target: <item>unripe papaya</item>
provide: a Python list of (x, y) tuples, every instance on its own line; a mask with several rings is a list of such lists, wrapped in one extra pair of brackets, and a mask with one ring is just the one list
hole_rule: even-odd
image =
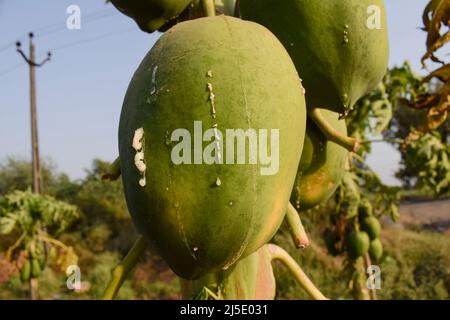
[(26, 259), (21, 269), (21, 280), (24, 282), (28, 281), (30, 277), (31, 273), (31, 267), (30, 260), (28, 259)]
[(367, 233), (363, 231), (351, 231), (347, 234), (346, 239), (346, 243), (347, 251), (350, 257), (350, 258), (355, 259), (363, 255), (368, 252), (370, 245), (370, 239)]
[(381, 225), (377, 218), (373, 217), (374, 216), (370, 216), (361, 220), (361, 229), (365, 231), (369, 236), (371, 240), (373, 240), (379, 237), (381, 232)]
[[(292, 61), (280, 42), (269, 30), (257, 24), (226, 16), (216, 16), (179, 23), (164, 34), (146, 56), (131, 80), (123, 105), (119, 128), (119, 148), (122, 177), (127, 204), (134, 223), (140, 232), (158, 248), (161, 255), (179, 276), (186, 279), (194, 279), (211, 272), (226, 268), (257, 250), (271, 238), (279, 227), (284, 217), (303, 146), (306, 123), (306, 107), (299, 77)], [(255, 148), (259, 132), (260, 147), (268, 146), (271, 150), (273, 166), (279, 160), (276, 170), (261, 162), (263, 150), (256, 157)], [(234, 145), (239, 140), (244, 141), (241, 148)], [(208, 129), (203, 137), (203, 128)]]
[(377, 239), (372, 240), (370, 244), (369, 253), (370, 257), (375, 261), (378, 261), (383, 255), (383, 247), (381, 242), (379, 238), (375, 238)]
[(222, 271), (204, 276), (196, 280), (185, 280), (181, 279), (182, 290), (184, 299), (190, 299), (205, 287), (217, 292), (222, 299), (227, 300), (273, 300), (275, 297), (276, 283), (271, 262), (272, 260), (270, 254), (267, 250), (267, 246), (264, 246), (256, 252), (239, 261), (227, 271)]
[[(329, 199), (336, 190), (345, 172), (345, 168), (348, 155), (348, 151), (344, 148), (334, 142), (327, 140), (315, 123), (308, 119), (304, 146), (291, 198), (292, 201), (300, 211), (304, 211), (314, 207), (320, 203)], [(339, 120), (338, 114), (324, 109), (323, 114), (336, 130), (345, 135), (347, 135), (345, 120)]]
[(31, 261), (31, 277), (33, 278), (37, 278), (41, 274), (41, 270), (42, 271), (38, 260), (32, 258)]
[(358, 207), (359, 218), (362, 219), (369, 217), (373, 215), (373, 209), (372, 205), (368, 199), (367, 198), (363, 198), (360, 203)]
[(306, 91), (306, 97), (308, 108), (320, 107), (329, 109), (344, 115), (351, 111), (355, 103), (362, 97), (375, 88), (381, 80), (387, 69), (388, 57), (388, 38), (386, 22), (386, 16), (383, 0), (250, 0), (239, 0), (242, 18), (260, 23), (272, 31), (280, 40), (289, 52), (301, 75)]
[(112, 4), (120, 11), (124, 14), (134, 19), (141, 30), (150, 33), (155, 31), (162, 27), (168, 21), (177, 17), (189, 4), (192, 0), (111, 0)]

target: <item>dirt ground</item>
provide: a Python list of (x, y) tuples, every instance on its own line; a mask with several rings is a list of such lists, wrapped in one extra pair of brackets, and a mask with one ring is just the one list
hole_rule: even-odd
[(445, 199), (447, 200), (430, 201), (415, 203), (405, 203), (400, 206), (400, 212), (401, 216), (400, 223), (405, 226), (418, 227), (425, 229), (430, 229), (434, 231), (446, 233), (450, 235), (450, 199)]

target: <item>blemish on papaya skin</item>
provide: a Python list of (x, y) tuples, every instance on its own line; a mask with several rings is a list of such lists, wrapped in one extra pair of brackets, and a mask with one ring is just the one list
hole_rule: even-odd
[(136, 129), (133, 137), (132, 146), (135, 149), (136, 153), (134, 159), (134, 163), (141, 176), (140, 181), (139, 179), (139, 184), (142, 188), (146, 186), (146, 177), (145, 179), (146, 167), (144, 153), (144, 130), (141, 126), (141, 128)]
[(156, 80), (156, 76), (158, 68), (157, 64), (156, 67), (155, 65), (152, 72), (151, 83), (151, 89), (150, 94), (152, 95), (156, 93), (157, 89)]
[(213, 87), (211, 83), (208, 83), (207, 85), (207, 89), (209, 93), (209, 99), (211, 107), (211, 113), (214, 120), (216, 117), (215, 100), (215, 96), (213, 92)]

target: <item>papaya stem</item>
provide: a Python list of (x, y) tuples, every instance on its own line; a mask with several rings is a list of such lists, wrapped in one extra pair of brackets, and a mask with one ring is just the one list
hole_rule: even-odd
[(212, 300), (221, 300), (220, 297), (213, 292), (207, 287), (205, 286), (203, 290), (211, 297), (214, 299)]
[(297, 211), (289, 201), (285, 218), (287, 223), (293, 240), (296, 247), (303, 249), (309, 246), (310, 242), (307, 235), (298, 212)]
[(121, 174), (120, 163), (120, 159), (118, 156), (110, 166), (108, 172), (103, 175), (102, 175), (101, 179), (104, 180), (114, 181), (118, 179), (119, 178)]
[(319, 108), (314, 108), (307, 112), (309, 116), (319, 128), (328, 140), (332, 141), (345, 148), (351, 152), (356, 152), (359, 148), (359, 143), (358, 139), (343, 135), (334, 128), (327, 120), (322, 114)]
[(64, 250), (67, 250), (68, 248), (65, 244), (60, 241), (55, 239), (48, 236), (42, 235), (38, 235), (36, 238), (41, 241), (52, 244), (61, 248)]
[(112, 277), (103, 295), (102, 300), (113, 300), (116, 296), (126, 277), (136, 264), (139, 258), (147, 247), (147, 242), (141, 234), (135, 242), (130, 250), (125, 257), (112, 271)]
[(283, 263), (288, 269), (298, 282), (314, 300), (328, 300), (319, 290), (314, 284), (308, 277), (301, 268), (296, 262), (285, 250), (280, 247), (273, 244), (268, 244), (267, 248), (272, 260), (277, 260)]
[(207, 17), (211, 17), (215, 16), (216, 11), (215, 10), (214, 0), (202, 0), (202, 4), (204, 15)]
[(402, 139), (374, 139), (372, 140), (363, 140), (359, 141), (359, 144), (369, 144), (374, 143), (387, 142), (399, 144), (403, 144), (405, 141)]
[[(368, 253), (365, 253), (364, 255), (365, 269), (366, 267), (366, 271), (372, 264), (370, 257)], [(377, 300), (376, 290), (372, 290), (374, 289), (370, 290), (369, 291), (370, 299), (373, 300)]]
[(14, 250), (21, 244), (27, 233), (26, 230), (15, 242), (14, 244), (10, 246), (7, 250), (6, 255), (5, 257), (7, 261), (11, 261), (11, 257)]

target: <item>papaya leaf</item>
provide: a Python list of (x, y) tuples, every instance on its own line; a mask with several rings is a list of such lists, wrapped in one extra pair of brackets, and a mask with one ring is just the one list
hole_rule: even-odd
[(450, 18), (450, 1), (446, 0), (433, 0), (426, 6), (423, 15), (424, 30), (428, 32), (426, 44), (427, 46), (427, 52), (422, 58), (422, 63), (425, 67), (425, 62), (428, 58), (435, 62), (444, 63), (435, 56), (435, 52), (447, 43), (450, 39), (450, 32), (445, 32), (442, 36), (440, 32), (442, 26), (449, 26)]
[(392, 105), (388, 100), (378, 100), (372, 104), (372, 108), (371, 110), (373, 119), (375, 117), (375, 125), (372, 129), (373, 134), (380, 134), (387, 129), (391, 121), (393, 116), (393, 112)]
[(16, 219), (13, 219), (15, 218), (10, 216), (6, 216), (4, 217), (0, 217), (0, 234), (6, 235), (11, 233), (16, 225)]

